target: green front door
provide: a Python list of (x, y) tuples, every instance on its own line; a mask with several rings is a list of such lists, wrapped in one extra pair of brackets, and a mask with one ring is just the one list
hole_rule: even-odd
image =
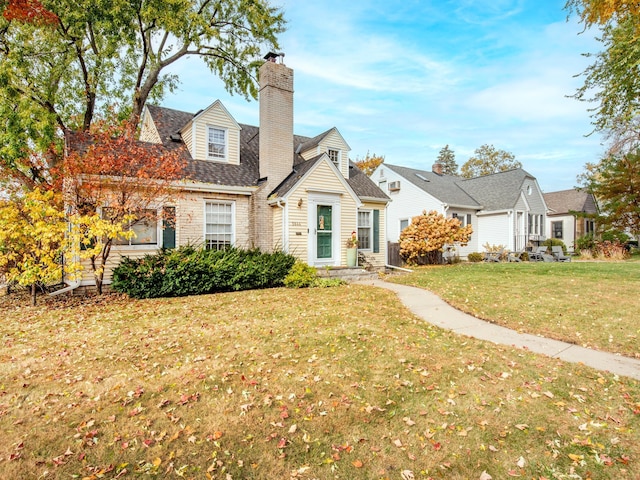
[(316, 253), (318, 259), (328, 259), (332, 258), (332, 206), (328, 205), (317, 205), (316, 226)]

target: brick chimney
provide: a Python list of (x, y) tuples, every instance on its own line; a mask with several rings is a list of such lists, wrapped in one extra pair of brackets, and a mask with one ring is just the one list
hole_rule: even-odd
[(432, 168), (432, 172), (438, 175), (442, 175), (443, 173), (443, 165), (438, 162), (437, 162), (433, 164)]
[(265, 62), (259, 69), (259, 175), (262, 180), (259, 188), (252, 196), (250, 202), (250, 233), (252, 245), (264, 251), (271, 251), (277, 246), (284, 249), (283, 241), (274, 231), (274, 207), (268, 205), (269, 195), (293, 170), (294, 147), (293, 142), (293, 71), (282, 63), (283, 54), (268, 53), (265, 57)]
[(261, 178), (266, 178), (271, 191), (274, 188), (291, 173), (293, 166), (293, 156), (294, 152), (293, 139), (293, 70), (278, 62), (285, 55), (270, 53), (264, 57), (266, 61), (259, 70), (259, 109), (260, 117), (259, 121), (260, 133), (259, 152), (260, 168), (259, 172)]

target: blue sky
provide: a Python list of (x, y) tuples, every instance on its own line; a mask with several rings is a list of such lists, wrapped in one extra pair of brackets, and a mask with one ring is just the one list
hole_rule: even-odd
[[(587, 104), (568, 98), (583, 81), (577, 76), (590, 62), (581, 54), (600, 50), (593, 34), (580, 34), (582, 28), (574, 20), (567, 22), (562, 0), (462, 0), (452, 1), (386, 0), (314, 0), (279, 0), (289, 24), (286, 32), (280, 38), (285, 64), (295, 71), (294, 117), (295, 134), (313, 136), (335, 126), (349, 143), (353, 161), (370, 153), (384, 156), (387, 163), (429, 170), (442, 147), (448, 144), (460, 166), (484, 143), (513, 153), (527, 171), (536, 176), (544, 192), (574, 188), (586, 162), (598, 161), (604, 151), (599, 135), (585, 136), (592, 131)], [(220, 99), (238, 122), (258, 125), (258, 104), (227, 93), (222, 84), (196, 59), (183, 60), (172, 70), (181, 76), (181, 87), (162, 102), (165, 106), (194, 112)]]

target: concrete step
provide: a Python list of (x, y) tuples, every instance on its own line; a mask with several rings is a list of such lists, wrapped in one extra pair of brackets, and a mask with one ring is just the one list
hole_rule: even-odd
[(318, 268), (317, 271), (319, 277), (326, 278), (338, 278), (348, 282), (362, 281), (369, 279), (376, 279), (379, 275), (377, 271), (369, 271), (359, 267), (333, 267), (329, 268)]

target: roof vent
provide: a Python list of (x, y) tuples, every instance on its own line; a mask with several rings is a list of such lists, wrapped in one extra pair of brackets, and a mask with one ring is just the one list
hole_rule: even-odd
[(172, 142), (181, 142), (182, 140), (180, 134), (175, 133), (177, 134), (171, 134), (170, 137), (169, 137)]

